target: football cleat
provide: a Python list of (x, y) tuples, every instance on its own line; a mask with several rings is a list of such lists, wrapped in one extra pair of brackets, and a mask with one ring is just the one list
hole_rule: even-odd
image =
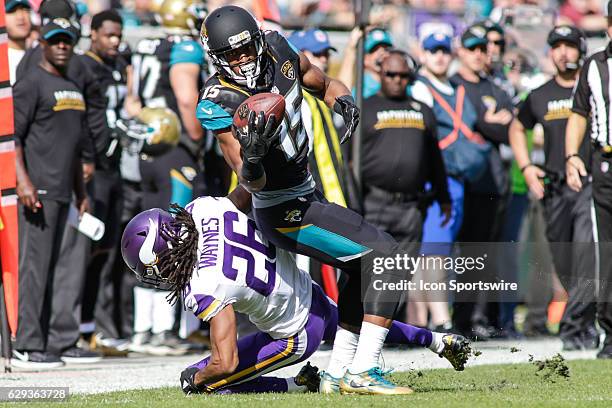
[(379, 367), (375, 367), (367, 371), (355, 374), (353, 374), (347, 371), (339, 383), (340, 394), (384, 395), (406, 395), (414, 392), (411, 388), (398, 386), (383, 377), (389, 372), (383, 372)]
[(320, 379), (319, 392), (325, 394), (338, 394), (340, 391), (339, 386), (340, 378), (336, 378), (332, 376), (328, 373), (323, 370), (320, 374)]
[(296, 385), (301, 386), (306, 386), (309, 392), (318, 392), (319, 390), (320, 377), (319, 376), (318, 369), (316, 366), (312, 366), (308, 361), (307, 363), (300, 371), (297, 376), (294, 377), (294, 381)]
[(445, 358), (449, 361), (456, 371), (463, 371), (466, 363), (472, 352), (469, 341), (464, 336), (453, 334), (446, 334), (441, 338), (445, 348), (439, 354), (440, 358)]

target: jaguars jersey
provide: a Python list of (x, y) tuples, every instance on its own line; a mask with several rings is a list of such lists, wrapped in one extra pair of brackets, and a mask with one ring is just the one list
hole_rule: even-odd
[(310, 276), (297, 268), (292, 254), (276, 248), (264, 238), (260, 231), (256, 230), (255, 222), (239, 211), (228, 198), (201, 197), (190, 203), (185, 209), (191, 213), (199, 233), (197, 254), (198, 258), (191, 280), (184, 292), (185, 304), (198, 318), (207, 321), (214, 317), (226, 306), (232, 304), (236, 311), (245, 314), (256, 327), (276, 339), (292, 336), (304, 327), (308, 318), (312, 293), (312, 282)]
[[(306, 133), (302, 121), (301, 114), (302, 94), (299, 71), (299, 54), (278, 32), (268, 32), (265, 37), (268, 47), (271, 74), (273, 78), (270, 89), (261, 90), (261, 92), (272, 92), (284, 96), (286, 104), (285, 114), (280, 127), (280, 138), (270, 149), (262, 162), (266, 172), (266, 184), (262, 191), (254, 194), (253, 204), (257, 207), (271, 206), (314, 191), (314, 182), (308, 170), (308, 146)], [(253, 95), (249, 89), (228, 81), (217, 73), (208, 80), (201, 92), (196, 114), (203, 128), (216, 132), (229, 130), (234, 113), (242, 102)]]
[[(133, 90), (146, 107), (167, 107), (177, 114), (183, 125), (178, 106), (177, 100), (170, 83), (170, 69), (174, 64), (185, 63), (195, 64), (199, 66), (203, 76), (205, 69), (204, 51), (200, 43), (188, 36), (173, 35), (166, 38), (152, 38), (141, 40), (136, 47), (136, 51), (132, 56), (132, 64), (134, 68), (134, 81)], [(182, 132), (180, 142), (194, 152), (195, 147), (182, 126)], [(203, 81), (197, 85), (202, 86)]]
[(115, 59), (113, 66), (106, 63), (98, 56), (90, 51), (86, 51), (81, 59), (90, 70), (95, 74), (101, 89), (107, 100), (107, 109), (106, 114), (108, 126), (114, 129), (117, 119), (124, 118), (128, 116), (123, 107), (125, 98), (127, 93), (127, 68), (128, 64), (126, 60), (120, 56)]

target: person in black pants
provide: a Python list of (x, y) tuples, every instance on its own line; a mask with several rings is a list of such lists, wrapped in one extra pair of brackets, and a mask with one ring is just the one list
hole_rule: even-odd
[[(463, 85), (467, 96), (477, 110), (478, 118), (475, 128), (492, 147), (489, 156), (489, 166), (480, 179), (465, 184), (464, 216), (462, 227), (458, 235), (458, 242), (493, 242), (498, 240), (505, 199), (508, 192), (507, 172), (502, 162), (498, 148), (500, 144), (508, 142), (508, 130), (512, 117), (512, 104), (506, 93), (498, 87), (488, 78), (481, 76), (487, 62), (487, 28), (480, 24), (476, 24), (467, 28), (461, 38), (461, 46), (459, 50), (460, 67), (458, 73), (449, 79), (455, 86)], [(481, 307), (475, 308), (475, 303), (469, 299), (456, 300), (453, 307), (453, 326), (459, 331), (473, 338), (486, 339), (493, 334), (494, 317), (497, 313), (486, 292), (482, 292), (478, 302)], [(482, 255), (482, 251), (478, 250), (472, 256), (477, 257)], [(459, 280), (468, 278), (467, 274), (459, 275)], [(473, 245), (470, 249), (476, 249)]]
[[(608, 90), (612, 79), (610, 65), (612, 58), (612, 42), (604, 50), (594, 54), (585, 61), (576, 86), (573, 100), (572, 113), (568, 120), (565, 136), (565, 167), (568, 186), (577, 192), (581, 191), (585, 184), (588, 176), (587, 167), (580, 154), (580, 147), (586, 131), (588, 118), (591, 117), (590, 134), (593, 147), (592, 166), (592, 192), (595, 210), (595, 217), (599, 255), (599, 278), (596, 282), (599, 291), (597, 301), (597, 320), (606, 335), (602, 350), (598, 353), (597, 358), (608, 359), (612, 358), (612, 247), (612, 171), (612, 128), (609, 116), (612, 100)], [(608, 36), (612, 36), (612, 0), (607, 5)]]
[[(597, 348), (599, 344), (599, 337), (595, 327), (595, 296), (593, 283), (595, 270), (595, 253), (593, 244), (593, 231), (591, 219), (591, 183), (587, 182), (581, 192), (574, 192), (566, 185), (564, 156), (565, 150), (564, 138), (567, 119), (571, 113), (572, 96), (582, 59), (586, 51), (586, 40), (581, 31), (572, 26), (563, 25), (553, 28), (548, 37), (548, 43), (551, 47), (550, 54), (558, 72), (555, 77), (540, 87), (532, 91), (522, 105), (510, 131), (510, 141), (518, 164), (533, 195), (543, 201), (547, 226), (547, 238), (551, 245), (552, 259), (561, 282), (569, 294), (568, 302), (559, 329), (564, 350), (571, 350)], [(539, 122), (544, 127), (546, 163), (543, 169), (531, 163), (526, 142), (525, 129), (531, 129)], [(589, 142), (585, 140), (580, 147), (580, 156), (583, 161), (590, 164)]]
[(17, 194), (20, 200), (19, 213), (20, 244), (19, 277), (20, 294), (19, 303), (19, 324), (13, 356), (13, 365), (20, 367), (54, 368), (63, 365), (63, 361), (83, 356), (75, 345), (78, 337), (66, 348), (58, 349), (58, 345), (49, 343), (50, 330), (60, 330), (57, 315), (53, 316), (56, 310), (66, 310), (66, 299), (58, 295), (56, 288), (80, 292), (82, 281), (71, 277), (67, 270), (56, 268), (73, 191), (81, 214), (89, 209), (89, 203), (84, 190), (82, 170), (79, 158), (83, 140), (85, 115), (85, 100), (79, 88), (65, 76), (77, 36), (76, 28), (66, 19), (56, 18), (41, 28), (41, 43), (42, 57), (40, 63), (34, 66), (16, 83), (13, 91), (15, 124), (17, 185)]

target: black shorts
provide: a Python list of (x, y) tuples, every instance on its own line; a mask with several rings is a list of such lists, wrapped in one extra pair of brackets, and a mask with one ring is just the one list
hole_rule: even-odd
[(355, 268), (359, 268), (359, 261), (361, 257), (373, 252), (383, 255), (392, 254), (397, 248), (397, 244), (391, 236), (370, 224), (359, 214), (347, 208), (328, 202), (318, 190), (314, 193), (267, 208), (255, 208), (253, 212), (258, 227), (269, 240), (277, 246), (286, 250), (311, 257), (319, 261), (342, 269), (348, 272)]

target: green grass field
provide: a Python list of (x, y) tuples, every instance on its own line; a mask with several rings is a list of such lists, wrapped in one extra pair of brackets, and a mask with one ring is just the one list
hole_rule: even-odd
[[(394, 380), (402, 384), (411, 386), (416, 392), (409, 396), (387, 397), (355, 396), (326, 396), (315, 394), (256, 394), (237, 396), (195, 396), (185, 397), (178, 388), (118, 392), (87, 396), (73, 396), (64, 405), (92, 407), (114, 405), (129, 407), (152, 407), (156, 406), (189, 407), (203, 407), (207, 406), (226, 407), (238, 406), (259, 407), (284, 406), (293, 408), (332, 407), (378, 407), (393, 408), (402, 406), (459, 407), (504, 407), (509, 406), (532, 407), (551, 407), (612, 406), (612, 361), (589, 361), (568, 361), (569, 379), (555, 373), (545, 378), (546, 369), (539, 371), (535, 364), (481, 366), (469, 368), (460, 373), (446, 369), (399, 373), (393, 375)], [(47, 405), (58, 406), (54, 403)]]

